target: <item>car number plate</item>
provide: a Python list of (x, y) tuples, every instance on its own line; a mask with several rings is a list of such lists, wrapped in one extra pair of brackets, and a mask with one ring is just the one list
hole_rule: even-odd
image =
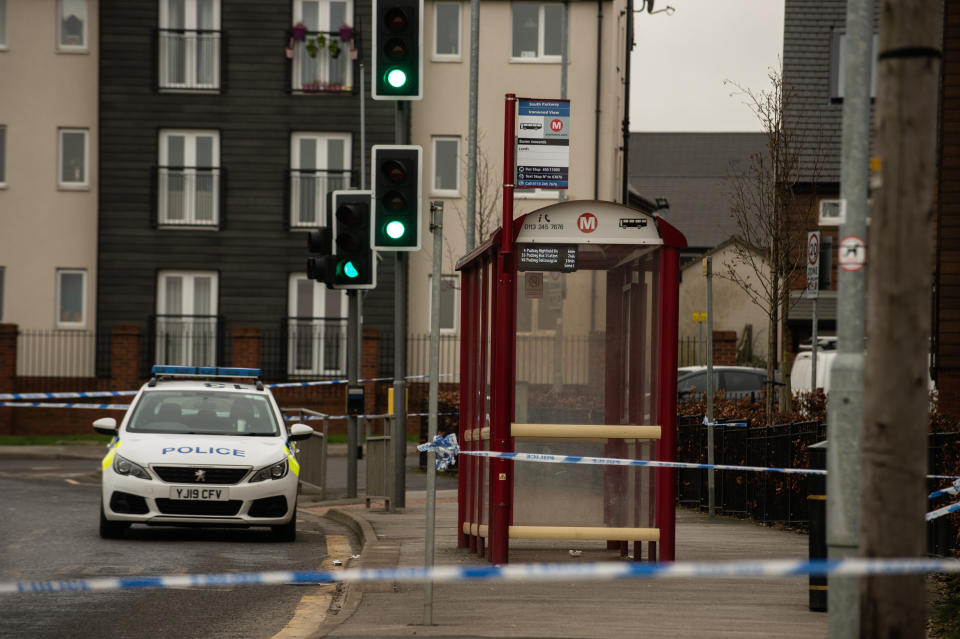
[(224, 488), (208, 488), (186, 487), (171, 487), (170, 492), (170, 498), (176, 500), (220, 501), (225, 501), (229, 499), (228, 489)]

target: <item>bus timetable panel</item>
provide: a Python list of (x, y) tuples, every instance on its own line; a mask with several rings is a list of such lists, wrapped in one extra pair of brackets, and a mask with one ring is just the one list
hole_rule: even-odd
[(574, 272), (577, 268), (577, 245), (518, 244), (518, 271), (525, 271), (530, 270), (543, 271)]

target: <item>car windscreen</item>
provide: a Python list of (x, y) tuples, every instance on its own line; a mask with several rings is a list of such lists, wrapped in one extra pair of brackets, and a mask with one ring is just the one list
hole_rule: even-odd
[(280, 429), (267, 396), (255, 393), (229, 392), (214, 392), (202, 390), (159, 390), (145, 392), (136, 406), (126, 428), (128, 432), (252, 436), (276, 436), (280, 434)]

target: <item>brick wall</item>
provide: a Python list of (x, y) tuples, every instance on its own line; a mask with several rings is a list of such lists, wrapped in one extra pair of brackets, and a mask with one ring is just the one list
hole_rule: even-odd
[(715, 365), (724, 365), (735, 366), (737, 363), (737, 335), (735, 331), (714, 331), (712, 343), (713, 351), (713, 361)]
[[(0, 324), (0, 393), (41, 392), (56, 390), (83, 391), (110, 390), (137, 390), (146, 380), (139, 377), (145, 336), (138, 326), (118, 326), (113, 329), (110, 354), (111, 378), (19, 378), (16, 374), (18, 326), (12, 324)], [(93, 420), (107, 416), (121, 419), (125, 412), (117, 410), (63, 408), (0, 408), (0, 434), (37, 435), (91, 434)], [(282, 409), (300, 407), (332, 415), (345, 414), (346, 384), (273, 388), (273, 393)], [(258, 329), (236, 328), (231, 331), (233, 361), (224, 365), (259, 368), (262, 336)], [(363, 333), (360, 378), (369, 379), (377, 376), (380, 341), (378, 330), (366, 329)], [(364, 382), (367, 413), (385, 413), (387, 390), (393, 382)], [(50, 400), (56, 402), (128, 404), (133, 397)], [(336, 434), (346, 432), (346, 420), (332, 420), (329, 432)], [(407, 432), (416, 433), (419, 427), (417, 419), (410, 419)]]
[[(17, 326), (12, 324), (0, 324), (0, 392), (15, 392), (17, 337)], [(12, 427), (14, 409), (0, 407), (0, 434), (9, 434)]]

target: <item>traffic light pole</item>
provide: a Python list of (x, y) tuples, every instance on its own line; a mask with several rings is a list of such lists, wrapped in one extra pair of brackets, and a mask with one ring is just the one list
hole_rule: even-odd
[[(405, 340), (407, 329), (406, 312), (407, 277), (405, 252), (395, 251), (396, 257), (394, 279), (395, 324), (394, 339), (394, 425), (392, 434), (394, 469), (393, 495), (391, 503), (394, 510), (405, 508), (405, 468), (407, 407), (406, 402), (406, 371)], [(402, 101), (397, 101), (395, 115), (395, 143), (404, 144), (408, 138), (407, 112)]]
[(406, 382), (405, 377), (406, 363), (405, 352), (406, 318), (404, 302), (406, 298), (406, 260), (404, 252), (397, 251), (395, 270), (395, 322), (394, 341), (395, 345), (394, 362), (394, 411), (393, 415), (394, 425), (392, 436), (394, 459), (394, 490), (391, 503), (393, 509), (405, 508), (405, 468), (407, 407), (406, 406)]
[[(358, 383), (359, 360), (358, 355), (360, 313), (359, 312), (359, 295), (357, 290), (347, 290), (348, 306), (347, 337), (347, 368), (348, 388)], [(358, 417), (347, 412), (347, 465), (348, 469), (347, 478), (347, 496), (354, 499), (357, 495), (357, 477), (359, 436), (358, 427)]]

